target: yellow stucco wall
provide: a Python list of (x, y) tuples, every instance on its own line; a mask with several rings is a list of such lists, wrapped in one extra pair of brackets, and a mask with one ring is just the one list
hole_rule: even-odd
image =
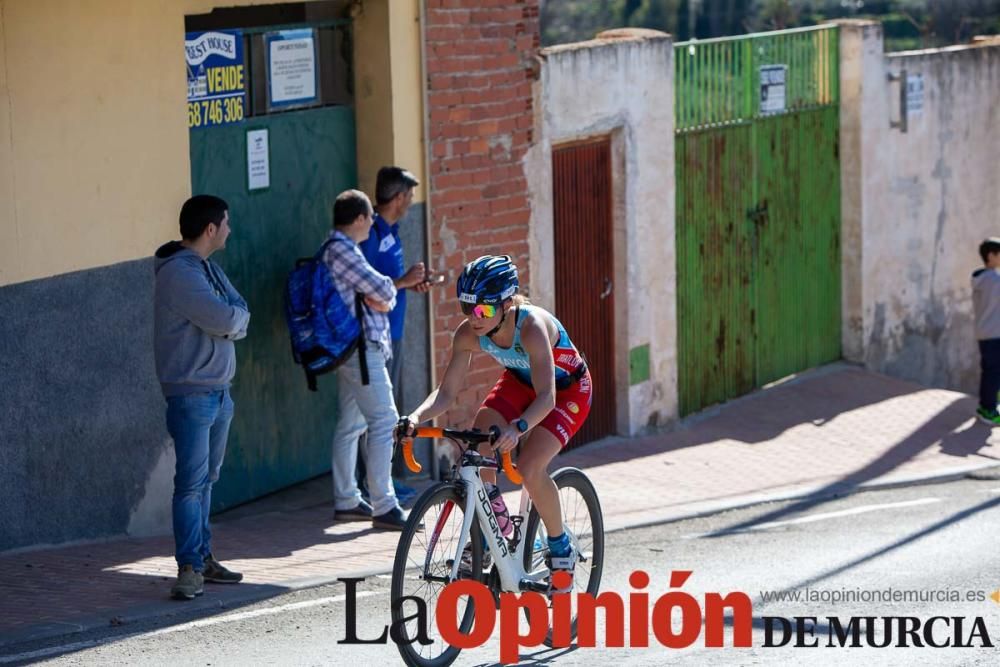
[[(150, 256), (158, 244), (175, 236), (178, 205), (191, 193), (183, 54), (184, 15), (206, 13), (216, 6), (260, 4), (249, 0), (144, 0), (140, 4), (132, 0), (0, 0), (0, 286)], [(366, 0), (355, 34), (371, 55), (386, 51), (384, 38), (392, 24), (401, 28), (392, 40), (391, 61), (401, 60), (406, 83), (392, 76), (373, 88), (374, 95), (358, 89), (358, 153), (371, 163), (359, 163), (359, 177), (372, 180), (379, 164), (397, 161), (422, 176), (418, 0), (391, 0), (392, 18), (390, 23), (388, 0)], [(394, 94), (416, 113), (400, 117), (393, 109)], [(367, 115), (376, 105), (385, 109), (386, 118)], [(387, 76), (394, 70), (388, 63), (382, 67)], [(382, 12), (382, 20), (363, 23)], [(380, 147), (388, 136), (388, 151)]]
[(366, 0), (353, 18), (354, 46), (356, 128), (357, 140), (357, 159), (359, 187), (374, 200), (375, 179), (378, 168), (385, 164), (392, 164), (394, 155), (393, 144), (391, 76), (390, 49), (386, 48), (389, 22), (389, 0)]
[(420, 50), (419, 0), (365, 0), (354, 18), (355, 69), (359, 182), (361, 189), (373, 195), (377, 170), (384, 165), (396, 165), (408, 168), (422, 183), (415, 192), (414, 201), (424, 201), (423, 105), (422, 98)]
[(5, 28), (4, 3), (0, 0), (0, 285), (10, 281), (17, 263), (17, 239), (19, 235), (15, 217), (12, 149), (10, 137), (10, 120), (8, 99)]
[(11, 110), (1, 130), (13, 176), (12, 206), (0, 208), (0, 237), (5, 247), (0, 282), (6, 284), (150, 255), (156, 243), (173, 236), (178, 205), (189, 192), (189, 180), (184, 71), (180, 63), (184, 8), (200, 4), (154, 0), (143, 3), (141, 12), (131, 0), (72, 2), (56, 0), (2, 0), (7, 87), (0, 105)]
[(395, 163), (412, 171), (421, 182), (421, 186), (415, 193), (415, 201), (425, 201), (425, 170), (423, 134), (423, 121), (424, 115), (421, 59), (420, 52), (422, 37), (419, 12), (419, 0), (405, 0), (401, 2), (394, 1), (390, 21), (389, 32), (391, 40), (393, 138)]

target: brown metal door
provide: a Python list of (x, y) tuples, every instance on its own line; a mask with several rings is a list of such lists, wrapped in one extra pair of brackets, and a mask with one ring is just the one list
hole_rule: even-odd
[(566, 328), (573, 342), (586, 357), (593, 379), (593, 405), (588, 419), (568, 446), (579, 445), (614, 433), (616, 425), (614, 367), (614, 288), (613, 281), (611, 152), (610, 139), (561, 147), (553, 150), (555, 267), (556, 315)]

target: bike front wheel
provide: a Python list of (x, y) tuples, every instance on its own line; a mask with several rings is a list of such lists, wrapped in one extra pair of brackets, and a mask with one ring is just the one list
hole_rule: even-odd
[[(551, 475), (558, 489), (564, 528), (579, 556), (574, 575), (574, 594), (586, 593), (593, 596), (597, 596), (603, 571), (604, 549), (604, 531), (602, 510), (596, 491), (588, 477), (577, 468), (562, 468)], [(547, 533), (536, 508), (532, 507), (526, 526), (525, 535), (524, 567), (527, 572), (535, 572), (546, 567), (545, 558), (548, 553)], [(571, 636), (575, 639), (577, 631), (577, 616), (574, 608), (571, 627)], [(552, 633), (550, 629), (545, 641), (546, 646), (552, 646)]]
[[(391, 581), (392, 621), (394, 626), (403, 628), (404, 641), (397, 644), (404, 662), (411, 667), (447, 667), (457, 658), (460, 649), (447, 644), (438, 633), (436, 621), (438, 596), (450, 580), (454, 559), (462, 557), (463, 549), (469, 545), (470, 574), (482, 570), (482, 542), (478, 539), (462, 541), (462, 527), (465, 516), (464, 500), (453, 483), (442, 483), (424, 493), (411, 511), (397, 547)], [(456, 611), (456, 624), (462, 633), (468, 633), (474, 621), (474, 605), (471, 598), (464, 597), (459, 600)], [(405, 597), (422, 599), (426, 615), (425, 631), (430, 644), (424, 644), (419, 636), (419, 624), (416, 618), (418, 604), (413, 600), (400, 600)]]

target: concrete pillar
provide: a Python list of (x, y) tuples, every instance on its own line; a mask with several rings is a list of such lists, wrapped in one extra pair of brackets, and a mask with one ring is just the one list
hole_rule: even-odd
[(874, 139), (868, 130), (875, 128), (870, 124), (884, 121), (880, 115), (874, 115), (871, 106), (884, 87), (882, 25), (878, 21), (856, 20), (835, 21), (840, 28), (840, 141), (842, 230), (841, 234), (842, 274), (842, 346), (844, 359), (857, 362), (864, 362), (865, 333), (870, 327), (865, 327), (864, 296), (864, 236), (863, 231), (865, 174), (875, 166), (865, 161), (864, 156), (872, 151)]

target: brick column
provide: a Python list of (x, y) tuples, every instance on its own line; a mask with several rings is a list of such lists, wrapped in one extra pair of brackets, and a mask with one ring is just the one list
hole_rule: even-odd
[[(518, 265), (522, 290), (530, 285), (528, 271), (528, 239), (530, 211), (523, 159), (532, 142), (534, 58), (540, 43), (539, 0), (426, 0), (426, 72), (428, 79), (429, 142), (431, 157), (429, 188), (431, 215), (429, 239), (433, 268), (448, 275), (447, 286), (433, 291), (435, 317), (431, 324), (437, 375), (440, 379), (448, 362), (451, 337), (462, 318), (455, 295), (455, 281), (465, 263), (485, 254), (510, 254)], [(459, 403), (440, 423), (461, 427), (470, 425), (476, 409), (500, 373), (495, 364), (480, 354), (475, 359)]]

